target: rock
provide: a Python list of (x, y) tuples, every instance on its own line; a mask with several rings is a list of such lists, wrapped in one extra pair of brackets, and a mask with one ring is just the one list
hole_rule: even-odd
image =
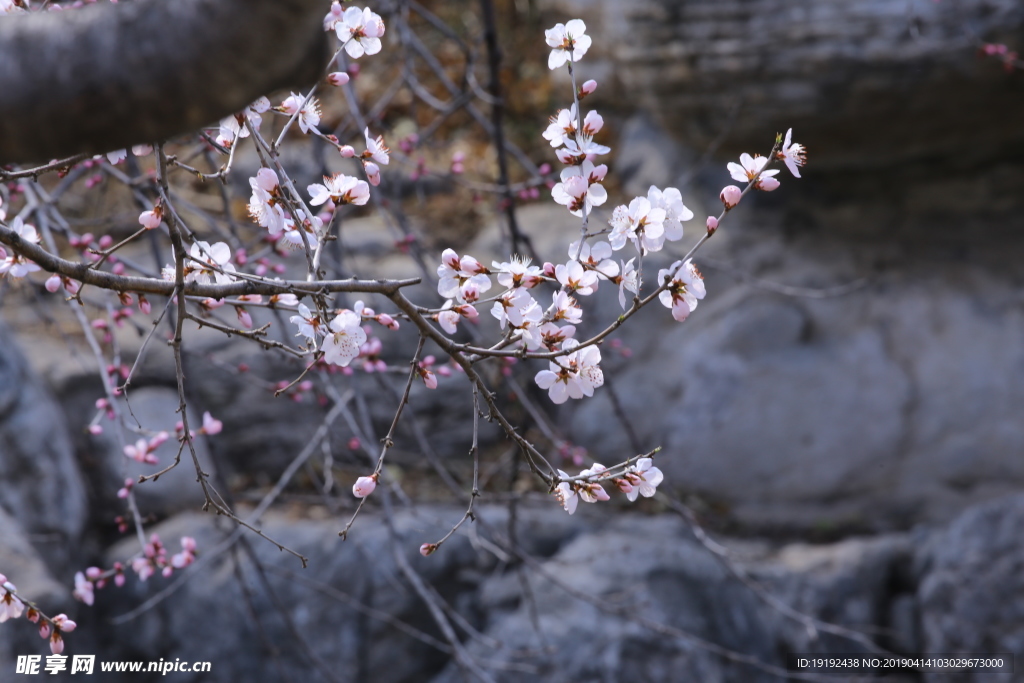
[[(606, 368), (643, 449), (663, 446), (658, 462), (670, 485), (703, 495), (743, 524), (761, 528), (813, 530), (907, 528), (918, 522), (946, 522), (968, 506), (1024, 487), (1024, 465), (1004, 455), (1024, 451), (1024, 427), (1016, 417), (1024, 403), (1024, 393), (1010, 368), (1024, 367), (1024, 325), (1018, 285), (998, 264), (992, 268), (919, 256), (881, 269), (862, 286), (839, 296), (813, 296), (831, 286), (857, 281), (858, 262), (871, 258), (874, 247), (849, 247), (826, 237), (794, 239), (775, 234), (752, 235), (743, 215), (738, 226), (694, 260), (706, 273), (708, 295), (687, 321), (679, 325), (658, 304), (616, 334), (633, 355), (622, 361), (606, 348)], [(578, 402), (561, 410), (571, 435), (604, 463), (621, 461), (633, 448), (609, 400), (598, 391), (595, 399)], [(758, 283), (796, 285), (796, 294), (786, 295)], [(727, 268), (704, 268), (705, 264), (732, 264)], [(617, 305), (599, 316), (608, 321)]]
[[(496, 662), (495, 677), (500, 682), (585, 680), (606, 681), (777, 681), (775, 674), (719, 658), (707, 648), (724, 647), (784, 669), (786, 652), (864, 651), (863, 646), (826, 634), (812, 642), (805, 627), (771, 608), (730, 574), (707, 550), (697, 544), (676, 518), (625, 515), (605, 524), (601, 530), (581, 534), (542, 565), (546, 575), (530, 574), (532, 600), (502, 601), (504, 610), (492, 604), (485, 633), (502, 645), (497, 649), (476, 641), (469, 651)], [(894, 567), (909, 560), (907, 539), (896, 535), (874, 539), (859, 539), (823, 547), (789, 546), (777, 550), (758, 543), (728, 542), (731, 554), (739, 557), (739, 564), (784, 604), (853, 628), (867, 629), (887, 622), (888, 578)], [(512, 573), (487, 580), (480, 589), (484, 596), (505, 594)], [(434, 683), (459, 681), (458, 670), (452, 664)], [(593, 598), (593, 602), (568, 594), (558, 583)]]
[[(973, 656), (1001, 653), (1020, 653), (1024, 647), (1024, 578), (1020, 570), (1024, 557), (1020, 531), (1024, 526), (1024, 495), (1017, 494), (974, 507), (961, 515), (947, 528), (933, 532), (916, 556), (916, 572), (920, 579), (916, 592), (925, 651), (940, 653), (969, 653)], [(1019, 681), (1018, 673), (992, 673), (924, 674), (926, 682), (949, 681), (953, 683)]]
[[(588, 0), (548, 0), (542, 5), (552, 22), (583, 17), (594, 44), (577, 68), (577, 79), (597, 78), (601, 84), (594, 96), (597, 106), (616, 108), (628, 116), (638, 107), (661, 123), (676, 139), (701, 151), (724, 133), (726, 151), (761, 151), (772, 142), (771, 134), (793, 127), (799, 140), (811, 147), (815, 166), (872, 168), (907, 159), (966, 154), (973, 160), (1002, 157), (1007, 144), (1021, 145), (1024, 135), (1005, 112), (1021, 108), (1024, 93), (996, 60), (975, 57), (981, 40), (1012, 41), (1024, 24), (1024, 8), (1012, 0), (971, 0), (959, 3), (907, 3), (897, 0), (850, 3), (831, 0), (810, 5), (790, 0), (756, 0), (752, 2), (649, 0), (628, 3)], [(555, 77), (568, 81), (561, 69)]]
[[(192, 576), (170, 597), (133, 619), (102, 630), (103, 650), (109, 658), (210, 660), (223, 680), (266, 679), (266, 672), (283, 670), (298, 678), (321, 677), (317, 670), (326, 668), (341, 681), (372, 680), (384, 683), (425, 679), (446, 664), (447, 655), (392, 625), (398, 618), (431, 638), (442, 638), (394, 560), (386, 525), (378, 513), (363, 513), (346, 542), (337, 537), (344, 521), (297, 520), (280, 514), (268, 514), (261, 527), (266, 534), (309, 558), (309, 567), (303, 570), (297, 559), (247, 531), (241, 535), (252, 553), (237, 546), (231, 551), (218, 546), (235, 526), (221, 523), (213, 515), (181, 514), (149, 530), (159, 534), (171, 553), (177, 551), (179, 536), (190, 535), (198, 541), (199, 564), (187, 570)], [(395, 528), (402, 539), (398, 548), (423, 579), (472, 621), (478, 621), (478, 597), (474, 592), (483, 574), (495, 565), (493, 556), (475, 549), (465, 534), (454, 535), (436, 554), (424, 559), (417, 551), (421, 543), (439, 539), (465, 512), (449, 507), (396, 515)], [(165, 587), (168, 581), (156, 575), (143, 584), (131, 575), (125, 589), (107, 588), (97, 593), (97, 611), (100, 619), (123, 615)], [(582, 526), (547, 506), (543, 516), (525, 513), (524, 536), (535, 538), (531, 550), (555, 549)], [(138, 541), (127, 539), (109, 551), (106, 562), (123, 561), (138, 552)], [(308, 651), (296, 641), (292, 627), (309, 643)], [(275, 605), (283, 606), (290, 624), (283, 620)], [(500, 513), (486, 515), (496, 523), (502, 523)], [(256, 571), (254, 557), (263, 569)]]
[(44, 560), (56, 567), (64, 567), (70, 560), (71, 541), (79, 536), (86, 522), (86, 494), (61, 409), (29, 367), (5, 328), (0, 328), (0, 507), (18, 522)]
[[(85, 428), (95, 411), (91, 404), (102, 394), (98, 383), (86, 382), (74, 397), (68, 396), (65, 400), (73, 431), (77, 437), (77, 448), (83, 471), (90, 484), (93, 514), (101, 524), (108, 525), (115, 516), (124, 514), (125, 502), (116, 495), (127, 479), (137, 482), (140, 475), (150, 475), (172, 464), (180, 446), (175, 438), (175, 424), (180, 418), (176, 411), (179, 405), (177, 389), (163, 386), (148, 386), (128, 391), (129, 402), (120, 401), (120, 409), (130, 425), (141, 425), (142, 434), (124, 430), (124, 438), (129, 446), (142, 438), (150, 439), (161, 431), (166, 431), (171, 437), (154, 452), (160, 462), (155, 465), (142, 464), (125, 456), (122, 443), (109, 420), (103, 419), (99, 424), (106, 427), (101, 435), (90, 435)], [(188, 448), (182, 451), (180, 464), (156, 480), (137, 485), (133, 488), (140, 513), (145, 517), (152, 515), (163, 518), (184, 510), (198, 510), (205, 501)], [(216, 469), (207, 448), (208, 437), (198, 436), (193, 442), (204, 471), (214, 476)], [(191, 431), (197, 431), (202, 423), (202, 417), (190, 408), (189, 417)]]
[[(47, 614), (53, 616), (62, 612), (74, 616), (75, 608), (70, 589), (56, 580), (43, 558), (38, 554), (17, 520), (0, 508), (0, 571), (17, 589), (18, 595), (33, 602)], [(13, 665), (18, 655), (35, 654), (49, 654), (47, 642), (39, 638), (37, 626), (27, 621), (24, 614), (19, 618), (0, 625), (0, 661), (4, 661), (4, 669), (0, 673), (0, 681), (13, 680)]]

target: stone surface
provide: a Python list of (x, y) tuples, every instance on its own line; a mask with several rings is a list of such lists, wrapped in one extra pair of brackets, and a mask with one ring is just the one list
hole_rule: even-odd
[(578, 68), (578, 78), (597, 78), (602, 85), (594, 95), (598, 104), (632, 113), (634, 106), (656, 118), (675, 138), (700, 150), (725, 133), (725, 150), (752, 151), (771, 144), (771, 134), (794, 127), (818, 166), (871, 168), (901, 160), (953, 154), (979, 159), (1003, 156), (1009, 143), (1020, 147), (1024, 137), (1007, 112), (1019, 109), (1024, 99), (1018, 75), (1007, 75), (997, 60), (978, 60), (975, 53), (981, 41), (1006, 41), (1015, 49), (1024, 23), (1024, 8), (1012, 0), (972, 0), (957, 3), (884, 0), (851, 3), (838, 0), (804, 3), (781, 0), (726, 2), (718, 0), (646, 0), (626, 3), (598, 0), (547, 0), (543, 5), (553, 22), (583, 17), (594, 44)]
[[(179, 445), (175, 438), (175, 423), (180, 419), (176, 412), (179, 404), (176, 388), (153, 385), (129, 390), (129, 402), (120, 401), (120, 409), (131, 427), (139, 429), (140, 433), (124, 430), (124, 439), (133, 446), (140, 438), (150, 439), (162, 430), (168, 432), (170, 438), (154, 452), (160, 462), (155, 465), (141, 464), (125, 456), (122, 442), (106, 417), (98, 423), (106, 428), (101, 435), (90, 435), (86, 428), (95, 414), (94, 401), (102, 392), (97, 382), (84, 382), (78, 391), (63, 397), (83, 472), (89, 481), (91, 496), (91, 512), (100, 523), (108, 525), (115, 516), (124, 514), (125, 502), (116, 495), (127, 479), (137, 482), (140, 475), (149, 475), (173, 463)], [(184, 449), (179, 465), (156, 480), (137, 485), (133, 490), (140, 513), (145, 517), (152, 515), (163, 518), (184, 510), (198, 510), (205, 501), (189, 451)], [(208, 437), (198, 436), (194, 441), (197, 456), (205, 472), (214, 475), (216, 471), (207, 446)], [(194, 432), (202, 425), (202, 416), (189, 409), (190, 426)]]
[(62, 411), (39, 379), (29, 367), (5, 328), (0, 328), (0, 508), (18, 521), (25, 533), (44, 559), (60, 567), (70, 560), (69, 545), (82, 531), (86, 522), (86, 491), (75, 458)]
[[(71, 589), (54, 578), (53, 569), (60, 570), (64, 568), (51, 568), (36, 551), (17, 520), (0, 508), (0, 571), (17, 589), (18, 595), (33, 602), (48, 614), (53, 615), (63, 612), (73, 615), (75, 604), (71, 597)], [(28, 621), (23, 617), (0, 625), (0, 681), (12, 681), (22, 677), (14, 675), (14, 663), (18, 655), (49, 653), (47, 642), (39, 638), (37, 626)]]
[[(1020, 569), (1024, 561), (1024, 548), (1020, 532), (1024, 525), (1024, 496), (1016, 495), (972, 508), (959, 517), (948, 528), (935, 531), (916, 556), (916, 571), (920, 578), (917, 591), (924, 648), (928, 652), (1017, 653), (1024, 651), (1024, 578)], [(959, 683), (990, 681), (997, 682), (1020, 680), (1019, 663), (1015, 663), (1015, 673), (964, 673), (953, 675), (926, 674), (923, 679), (929, 683), (944, 681)]]
[[(219, 680), (265, 679), (269, 670), (296, 678), (318, 678), (325, 667), (339, 681), (422, 681), (445, 665), (447, 654), (393, 626), (396, 619), (404, 621), (429, 638), (442, 638), (396, 564), (386, 525), (377, 513), (363, 513), (346, 542), (337, 537), (343, 521), (299, 520), (276, 514), (266, 516), (263, 532), (309, 558), (309, 568), (304, 570), (297, 559), (247, 532), (243, 537), (252, 553), (241, 548), (226, 552), (218, 546), (232, 525), (219, 525), (212, 515), (183, 514), (153, 528), (170, 548), (177, 548), (180, 535), (197, 538), (201, 563), (188, 570), (193, 576), (170, 597), (132, 620), (103, 630), (101, 648), (113, 659), (120, 653), (146, 659), (212, 660)], [(465, 535), (455, 535), (437, 554), (425, 559), (416, 551), (422, 542), (439, 539), (464, 511), (449, 507), (423, 509), (418, 515), (396, 514), (395, 529), (401, 540), (397, 547), (411, 567), (472, 622), (478, 622), (479, 596), (474, 591), (483, 573), (495, 567), (494, 556), (478, 551)], [(542, 515), (531, 514), (521, 528), (532, 552), (552, 551), (581, 528), (579, 523), (546, 507)], [(156, 576), (144, 584), (130, 577), (125, 589), (105, 589), (96, 596), (100, 618), (124, 614), (167, 585), (168, 581)], [(108, 551), (107, 562), (125, 559), (138, 551), (138, 543), (130, 538)], [(294, 638), (297, 632), (310, 644), (308, 650)], [(500, 512), (486, 516), (500, 523)], [(274, 605), (283, 605), (286, 621)], [(253, 560), (259, 559), (262, 578)]]

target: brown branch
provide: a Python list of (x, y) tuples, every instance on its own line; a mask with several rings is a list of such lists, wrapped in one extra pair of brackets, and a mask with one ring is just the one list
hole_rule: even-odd
[[(299, 294), (315, 294), (323, 292), (354, 292), (390, 295), (401, 288), (420, 283), (420, 278), (397, 280), (379, 280), (279, 281), (252, 279), (225, 284), (202, 284), (195, 282), (184, 283), (184, 291), (186, 295), (220, 299), (230, 296), (253, 294), (273, 295), (288, 292)], [(109, 272), (92, 270), (89, 263), (72, 262), (56, 256), (38, 245), (25, 241), (15, 232), (0, 225), (0, 242), (33, 261), (48, 272), (54, 272), (86, 284), (120, 292), (129, 291), (170, 296), (175, 293), (175, 282), (153, 278), (115, 275)]]

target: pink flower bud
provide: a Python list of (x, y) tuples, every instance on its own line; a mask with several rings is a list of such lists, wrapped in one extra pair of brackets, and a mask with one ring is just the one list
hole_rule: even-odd
[(436, 375), (432, 372), (428, 370), (422, 370), (421, 376), (425, 385), (429, 389), (436, 389), (438, 385), (438, 381)]
[(61, 279), (59, 275), (54, 274), (49, 277), (46, 281), (44, 286), (47, 291), (51, 293), (56, 293), (61, 286)]
[(339, 87), (347, 84), (350, 80), (349, 74), (345, 72), (332, 72), (327, 77), (327, 81), (331, 86)]
[[(50, 636), (51, 632), (51, 627), (49, 623), (43, 622), (40, 626), (39, 630), (39, 634), (41, 638), (46, 639)], [(59, 654), (56, 651), (55, 654)]]
[(79, 282), (75, 280), (69, 279), (64, 279), (63, 282), (65, 289), (68, 293), (72, 295), (77, 294), (81, 286)]
[(103, 433), (103, 426), (96, 424), (98, 425), (89, 425), (88, 432), (92, 435), (99, 435)]
[(596, 91), (597, 85), (596, 80), (591, 79), (584, 82), (580, 88), (579, 94), (579, 98), (582, 99), (588, 95)]
[(358, 498), (364, 498), (370, 495), (375, 489), (377, 485), (377, 475), (359, 477), (353, 486), (353, 495)]
[(713, 234), (717, 230), (719, 223), (717, 218), (713, 216), (708, 216), (706, 222), (707, 230), (709, 234)]
[(727, 211), (735, 207), (739, 202), (742, 196), (742, 192), (739, 187), (732, 185), (724, 187), (720, 194), (720, 198), (724, 205)]
[(360, 442), (358, 438), (352, 437), (349, 441), (347, 445), (350, 450), (358, 450), (360, 447)]
[(53, 619), (54, 626), (64, 632), (70, 633), (77, 628), (77, 623), (69, 619), (64, 613), (56, 615)]
[(204, 412), (203, 417), (203, 425), (201, 431), (207, 435), (214, 435), (220, 433), (223, 427), (223, 423), (217, 419), (213, 418), (209, 412)]
[(352, 158), (356, 155), (355, 151), (353, 147), (349, 145), (345, 145), (339, 148), (340, 153), (343, 158)]
[(139, 294), (139, 300), (138, 302), (139, 310), (145, 314), (151, 314), (151, 305), (150, 303), (143, 294)]
[(242, 326), (246, 329), (252, 329), (253, 323), (251, 316), (246, 309), (240, 306), (236, 306), (236, 315)]
[(106, 249), (113, 245), (114, 242), (112, 237), (109, 235), (103, 235), (100, 239), (98, 243), (101, 249)]
[(422, 556), (426, 557), (434, 553), (438, 549), (438, 545), (433, 543), (425, 543), (420, 546), (419, 551)]
[(392, 330), (396, 330), (399, 329), (399, 324), (390, 315), (386, 314), (380, 314), (377, 318), (378, 323)]
[(763, 177), (758, 179), (756, 186), (757, 189), (767, 192), (773, 191), (780, 186), (780, 182), (775, 177)]
[(149, 210), (141, 213), (138, 220), (141, 225), (148, 230), (156, 229), (161, 225), (161, 216), (155, 211)]
[(367, 175), (368, 182), (373, 186), (377, 186), (381, 183), (381, 178), (378, 165), (372, 162), (364, 162), (364, 169)]

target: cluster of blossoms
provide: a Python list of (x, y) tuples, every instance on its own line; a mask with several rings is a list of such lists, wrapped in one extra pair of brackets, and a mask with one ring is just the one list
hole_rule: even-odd
[(657, 486), (663, 481), (663, 474), (660, 469), (654, 466), (651, 458), (644, 456), (616, 476), (601, 464), (596, 463), (589, 468), (584, 470), (576, 477), (571, 477), (561, 470), (557, 471), (563, 480), (555, 487), (553, 494), (569, 515), (574, 513), (580, 499), (589, 503), (610, 500), (609, 494), (603, 488), (602, 482), (611, 484), (627, 495), (628, 500), (635, 501), (639, 495), (650, 497), (655, 495)]
[[(181, 551), (168, 558), (166, 550), (157, 534), (153, 534), (143, 548), (142, 554), (131, 561), (130, 566), (141, 581), (145, 581), (159, 570), (164, 577), (170, 577), (175, 569), (182, 569), (195, 562), (197, 545), (193, 538), (185, 536), (180, 539)], [(73, 596), (78, 600), (90, 606), (94, 604), (96, 590), (103, 589), (111, 580), (118, 588), (126, 583), (125, 566), (121, 563), (116, 561), (111, 569), (103, 570), (98, 567), (89, 567), (83, 572), (77, 572), (74, 577), (75, 585)]]
[(77, 624), (62, 613), (51, 618), (46, 616), (32, 605), (27, 605), (16, 595), (17, 589), (4, 575), (0, 573), (0, 623), (20, 617), (23, 613), (30, 622), (39, 624), (39, 634), (42, 639), (49, 641), (51, 652), (56, 655), (62, 653), (64, 649), (63, 633), (69, 633), (75, 630)]
[(169, 558), (167, 556), (167, 551), (157, 534), (153, 534), (148, 543), (144, 546), (142, 555), (133, 559), (130, 565), (141, 581), (145, 581), (159, 570), (164, 578), (170, 577), (175, 569), (182, 569), (192, 564), (195, 560), (196, 542), (192, 537), (181, 537), (180, 542), (182, 550)]
[[(297, 336), (306, 337), (308, 349), (316, 349), (319, 339), (319, 349), (323, 354), (324, 362), (345, 368), (358, 357), (374, 358), (381, 350), (379, 340), (372, 339), (368, 340), (368, 328), (364, 328), (363, 321), (374, 320), (382, 326), (394, 330), (399, 329), (399, 323), (390, 315), (377, 313), (361, 301), (357, 301), (354, 306), (354, 310), (346, 309), (337, 310), (329, 321), (323, 313), (311, 311), (305, 304), (299, 303), (297, 307), (297, 314), (290, 317), (290, 322), (296, 325), (298, 331)], [(369, 371), (387, 369), (376, 364)]]

